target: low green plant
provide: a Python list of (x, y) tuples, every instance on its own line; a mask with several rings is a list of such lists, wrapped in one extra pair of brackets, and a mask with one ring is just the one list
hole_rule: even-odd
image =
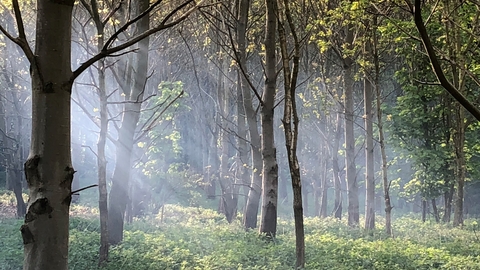
[[(119, 245), (111, 248), (110, 261), (102, 270), (136, 269), (140, 270), (175, 269), (227, 269), (293, 269), (295, 262), (295, 240), (292, 221), (279, 219), (277, 239), (272, 243), (268, 243), (254, 231), (245, 231), (242, 227), (239, 218), (231, 224), (227, 223), (222, 215), (214, 211), (196, 207), (183, 207), (175, 205), (166, 205), (163, 214), (138, 219), (125, 227), (124, 241)], [(305, 218), (307, 269), (426, 269), (480, 269), (480, 244), (475, 234), (475, 220), (467, 220), (463, 229), (453, 228), (449, 225), (432, 223), (422, 223), (411, 217), (403, 217), (395, 220), (394, 225), (395, 238), (388, 238), (383, 232), (381, 227), (373, 232), (367, 232), (360, 228), (349, 228), (344, 222), (331, 218), (324, 219), (312, 218)], [(83, 216), (71, 218), (69, 268), (82, 270), (99, 269), (97, 265), (99, 241), (99, 224), (97, 219)], [(0, 270), (21, 269), (23, 253), (19, 228), (21, 221), (7, 219), (0, 222)], [(381, 226), (381, 217), (377, 223)]]

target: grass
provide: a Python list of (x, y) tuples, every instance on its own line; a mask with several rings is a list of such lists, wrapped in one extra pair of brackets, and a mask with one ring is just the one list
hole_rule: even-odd
[[(239, 216), (232, 224), (228, 224), (222, 215), (207, 209), (166, 205), (163, 219), (158, 215), (140, 219), (126, 225), (123, 244), (111, 248), (109, 264), (104, 269), (120, 270), (169, 269), (292, 269), (295, 262), (295, 246), (292, 221), (280, 219), (278, 225), (278, 235), (274, 243), (267, 243), (254, 231), (246, 232), (242, 229)], [(453, 228), (447, 224), (423, 223), (413, 216), (397, 218), (394, 222), (395, 238), (388, 238), (380, 228), (372, 233), (367, 233), (360, 228), (349, 228), (344, 222), (331, 218), (324, 219), (310, 218), (305, 219), (307, 269), (480, 269), (480, 242), (477, 236), (478, 225), (477, 220), (467, 220), (463, 229)], [(76, 205), (72, 211), (75, 215), (71, 220), (71, 228), (69, 265), (70, 269), (84, 270), (97, 269), (97, 262), (99, 242), (99, 224), (96, 210)], [(21, 237), (18, 229), (22, 222), (11, 218), (0, 219), (0, 270), (21, 269), (23, 255)], [(382, 221), (379, 217), (377, 224), (381, 226)]]

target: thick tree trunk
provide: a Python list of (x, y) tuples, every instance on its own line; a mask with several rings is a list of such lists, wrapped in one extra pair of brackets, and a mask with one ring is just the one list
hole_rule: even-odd
[(365, 150), (366, 160), (366, 165), (365, 180), (366, 188), (365, 211), (365, 229), (370, 230), (375, 229), (375, 188), (374, 165), (373, 133), (373, 115), (372, 108), (373, 96), (372, 85), (368, 78), (364, 78), (364, 120), (365, 126), (366, 146)]
[(70, 52), (71, 24), (73, 1), (59, 1), (38, 0), (37, 5), (37, 21), (35, 51), (35, 58), (31, 59), (32, 97), (32, 131), (30, 153), (25, 165), (25, 170), (29, 191), (29, 198), (25, 222), (21, 227), (24, 246), (24, 270), (42, 270), (47, 269), (64, 270), (68, 269), (69, 208), (71, 200), (71, 187), (74, 171), (71, 164), (70, 141), (70, 95), (72, 90)]
[(266, 0), (266, 20), (265, 43), (265, 88), (263, 94), (261, 108), (261, 115), (262, 137), (261, 136), (263, 162), (262, 175), (262, 206), (260, 232), (265, 234), (269, 237), (275, 237), (277, 224), (278, 177), (278, 166), (276, 160), (276, 151), (274, 141), (274, 106), (276, 90), (276, 55), (275, 51), (276, 45), (275, 39), (276, 35), (277, 15), (276, 0)]
[[(131, 91), (126, 95), (126, 99), (134, 102), (126, 103), (124, 109), (118, 140), (116, 144), (116, 161), (112, 179), (113, 182), (109, 198), (108, 220), (109, 238), (110, 244), (117, 244), (122, 241), (123, 237), (124, 217), (127, 203), (130, 199), (127, 191), (129, 187), (131, 168), (131, 160), (134, 141), (135, 130), (140, 116), (140, 111), (143, 99), (148, 69), (148, 53), (149, 39), (148, 37), (138, 42), (138, 47), (134, 77), (134, 82)], [(149, 15), (145, 15), (137, 24), (137, 31), (141, 33), (145, 32), (149, 27)], [(138, 13), (142, 12), (149, 7), (149, 0), (138, 1)]]

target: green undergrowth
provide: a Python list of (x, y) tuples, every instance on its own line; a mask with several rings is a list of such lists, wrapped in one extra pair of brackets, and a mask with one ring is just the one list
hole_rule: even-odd
[[(292, 269), (295, 262), (295, 243), (292, 221), (279, 220), (277, 237), (273, 243), (268, 243), (254, 231), (246, 232), (241, 228), (240, 217), (232, 224), (228, 224), (222, 216), (211, 210), (167, 205), (163, 214), (142, 219), (126, 225), (123, 244), (111, 248), (109, 265), (101, 269), (121, 270), (167, 269)], [(449, 225), (436, 224), (432, 222), (423, 223), (414, 217), (401, 217), (394, 221), (395, 238), (388, 238), (382, 231), (380, 217), (377, 223), (379, 229), (368, 233), (359, 228), (353, 229), (346, 226), (344, 222), (330, 218), (326, 219), (310, 218), (305, 219), (307, 269), (480, 269), (480, 242), (477, 236), (478, 225), (476, 220), (467, 220), (463, 229), (453, 228)], [(87, 215), (83, 217), (72, 217), (71, 224), (69, 268), (79, 270), (97, 269), (99, 239), (99, 221)], [(23, 253), (19, 228), (21, 221), (10, 219), (0, 221), (0, 269), (21, 269)]]

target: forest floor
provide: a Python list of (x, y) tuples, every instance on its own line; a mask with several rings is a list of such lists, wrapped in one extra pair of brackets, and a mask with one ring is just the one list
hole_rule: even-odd
[[(110, 249), (110, 263), (104, 269), (152, 270), (163, 269), (292, 269), (295, 262), (295, 243), (293, 221), (279, 218), (277, 239), (272, 243), (268, 243), (255, 231), (245, 232), (241, 226), (241, 216), (237, 218), (232, 224), (228, 224), (223, 216), (212, 210), (202, 208), (167, 205), (163, 214), (153, 215), (137, 220), (130, 224), (126, 224), (123, 243)], [(349, 228), (343, 220), (311, 218), (305, 219), (307, 269), (386, 269), (480, 269), (480, 259), (479, 220), (467, 219), (463, 228), (452, 228), (450, 224), (437, 224), (433, 221), (422, 222), (415, 216), (405, 216), (394, 219), (394, 238), (387, 237), (383, 232), (383, 217), (377, 217), (377, 230), (367, 232), (360, 228)], [(98, 269), (97, 264), (99, 241), (99, 232), (98, 209), (91, 207), (76, 205), (72, 207), (70, 231), (69, 268), (81, 270)], [(16, 270), (22, 268), (23, 249), (19, 229), (22, 221), (12, 216), (12, 205), (3, 202), (0, 219), (0, 270)]]

